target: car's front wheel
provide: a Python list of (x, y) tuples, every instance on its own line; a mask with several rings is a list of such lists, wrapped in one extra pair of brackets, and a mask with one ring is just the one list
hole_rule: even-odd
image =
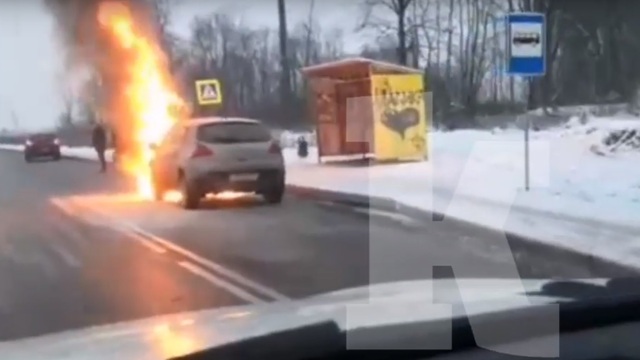
[(24, 156), (25, 162), (30, 163), (32, 162), (32, 157), (30, 155), (26, 154)]

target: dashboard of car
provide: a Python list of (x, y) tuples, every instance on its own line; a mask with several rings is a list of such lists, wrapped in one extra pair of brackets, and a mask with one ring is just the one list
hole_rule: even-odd
[(640, 322), (630, 323), (550, 336), (536, 337), (531, 339), (493, 346), (491, 350), (482, 348), (477, 348), (464, 351), (458, 351), (425, 358), (443, 360), (501, 360), (525, 357), (532, 358), (553, 358), (579, 360), (640, 359), (640, 341), (637, 340), (640, 333)]

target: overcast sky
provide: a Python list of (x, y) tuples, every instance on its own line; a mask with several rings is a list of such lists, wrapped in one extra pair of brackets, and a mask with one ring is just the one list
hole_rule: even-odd
[[(55, 36), (53, 20), (39, 0), (9, 1), (0, 1), (0, 82), (0, 129), (14, 129), (16, 125), (21, 129), (32, 130), (55, 125), (57, 115), (62, 109), (61, 89), (57, 84), (63, 76), (61, 53)], [(222, 11), (248, 24), (259, 26), (277, 26), (277, 0), (174, 0), (172, 12), (172, 29), (183, 37), (188, 34), (190, 22), (195, 15), (201, 15), (217, 11)], [(345, 32), (348, 50), (353, 50), (362, 44), (363, 35), (351, 35), (360, 15), (358, 1), (328, 0), (315, 0), (315, 18), (324, 29), (341, 28)], [(310, 0), (289, 0), (287, 3), (288, 21), (291, 26), (297, 22), (307, 20)]]

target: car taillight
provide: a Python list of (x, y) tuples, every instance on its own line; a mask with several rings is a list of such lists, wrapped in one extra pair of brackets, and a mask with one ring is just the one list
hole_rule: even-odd
[(270, 146), (268, 151), (273, 154), (277, 154), (281, 153), (281, 148), (277, 142), (272, 142)]
[(196, 148), (191, 155), (191, 158), (205, 157), (214, 155), (214, 153), (207, 147), (201, 144), (198, 144)]

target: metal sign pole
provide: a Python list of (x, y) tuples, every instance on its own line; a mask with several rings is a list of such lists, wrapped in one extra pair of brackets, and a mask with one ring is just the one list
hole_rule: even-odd
[[(546, 69), (546, 45), (545, 16), (543, 13), (521, 12), (523, 13), (510, 13), (507, 17), (507, 52), (508, 56), (507, 71), (510, 76), (519, 76), (525, 79), (533, 77), (541, 77), (545, 75)], [(525, 191), (529, 191), (530, 187), (530, 150), (529, 142), (531, 122), (530, 116), (524, 114), (524, 171)]]
[(529, 191), (530, 186), (530, 166), (529, 168), (530, 160), (529, 143), (530, 121), (530, 117), (527, 115), (525, 120), (524, 141), (525, 146), (524, 153), (524, 158), (525, 167), (524, 165), (525, 187), (525, 191)]

